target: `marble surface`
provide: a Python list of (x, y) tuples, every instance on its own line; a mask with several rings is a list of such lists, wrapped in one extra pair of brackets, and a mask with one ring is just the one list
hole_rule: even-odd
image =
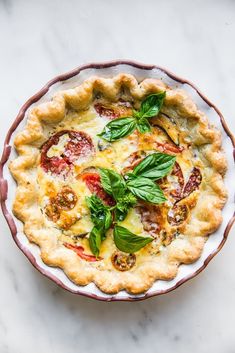
[[(234, 113), (234, 89), (235, 67), (234, 55), (235, 21), (235, 2), (231, 0), (204, 0), (146, 1), (132, 0), (72, 1), (0, 0), (0, 62), (1, 92), (0, 109), (1, 121), (0, 137), (1, 145), (8, 129), (24, 101), (55, 75), (71, 69), (82, 63), (120, 58), (133, 59), (149, 64), (153, 63), (167, 67), (174, 72), (193, 81), (222, 111), (232, 131), (235, 132)], [(126, 351), (130, 352), (199, 353), (235, 353), (235, 274), (234, 255), (235, 251), (234, 228), (223, 249), (204, 272), (172, 293), (143, 302), (129, 303), (104, 303), (73, 295), (59, 288), (35, 270), (14, 244), (5, 221), (1, 215), (0, 278), (0, 353), (69, 353), (80, 352), (104, 353)]]

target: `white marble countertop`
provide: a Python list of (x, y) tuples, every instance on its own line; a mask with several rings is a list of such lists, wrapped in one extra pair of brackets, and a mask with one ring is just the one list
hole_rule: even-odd
[[(0, 0), (0, 59), (1, 95), (0, 104), (1, 126), (0, 132), (1, 144), (9, 127), (23, 103), (52, 77), (87, 62), (126, 58), (167, 67), (174, 72), (193, 81), (222, 111), (231, 129), (235, 132), (234, 111), (235, 45), (235, 2), (231, 0), (198, 0), (194, 1), (180, 0), (151, 1), (129, 0), (74, 1), (50, 0)], [(1, 216), (0, 277), (0, 353), (71, 353), (75, 352), (98, 353), (134, 352), (195, 353), (235, 353), (235, 347), (235, 256), (234, 228), (230, 234), (229, 239), (221, 252), (200, 275), (170, 294), (135, 303), (104, 303), (73, 295), (61, 289), (37, 272), (14, 244), (5, 221)]]

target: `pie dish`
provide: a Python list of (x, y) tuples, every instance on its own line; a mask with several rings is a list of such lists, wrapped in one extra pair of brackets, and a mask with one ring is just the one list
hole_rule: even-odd
[(13, 215), (24, 224), (24, 233), (29, 241), (39, 246), (41, 258), (46, 265), (62, 269), (75, 288), (85, 288), (95, 284), (105, 297), (122, 292), (141, 297), (157, 283), (169, 283), (177, 279), (179, 265), (193, 266), (200, 257), (205, 245), (222, 223), (222, 211), (228, 197), (224, 179), (230, 161), (222, 147), (222, 133), (199, 107), (186, 89), (169, 81), (169, 77), (162, 77), (163, 71), (147, 73), (142, 69), (130, 70), (129, 64), (116, 63), (118, 70), (114, 72), (98, 70), (80, 77), (72, 82), (66, 81), (47, 96), (42, 94), (41, 101), (27, 107), (26, 124), (15, 131), (14, 144), (18, 155), (10, 160), (9, 168), (17, 184), (12, 201)]

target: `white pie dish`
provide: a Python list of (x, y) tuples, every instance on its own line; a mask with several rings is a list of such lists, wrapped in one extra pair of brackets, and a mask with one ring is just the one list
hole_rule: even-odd
[[(228, 129), (221, 114), (215, 106), (211, 103), (190, 83), (158, 67), (122, 61), (123, 62), (115, 62), (96, 64), (90, 64), (76, 69), (64, 75), (57, 77), (51, 81), (40, 91), (34, 96), (27, 101), (20, 111), (15, 122), (9, 131), (6, 139), (1, 166), (1, 188), (3, 212), (9, 224), (15, 242), (38, 270), (64, 288), (72, 292), (83, 295), (102, 300), (138, 300), (161, 294), (166, 293), (174, 289), (203, 270), (216, 253), (220, 250), (225, 241), (234, 220), (234, 162), (233, 157), (234, 145), (234, 139)], [(178, 274), (174, 280), (168, 281), (157, 281), (148, 291), (143, 294), (137, 295), (131, 295), (124, 291), (111, 295), (101, 292), (94, 284), (90, 284), (84, 287), (78, 286), (71, 282), (60, 269), (49, 267), (42, 262), (39, 248), (35, 245), (30, 243), (23, 232), (23, 226), (21, 222), (13, 216), (11, 210), (16, 188), (16, 185), (7, 167), (8, 161), (14, 159), (17, 155), (12, 147), (15, 134), (23, 128), (26, 120), (28, 109), (34, 105), (49, 100), (57, 90), (72, 88), (91, 76), (98, 75), (105, 77), (109, 77), (121, 72), (131, 73), (140, 80), (147, 77), (159, 78), (172, 87), (181, 87), (189, 93), (201, 111), (205, 112), (211, 122), (221, 130), (222, 134), (222, 143), (228, 162), (228, 170), (225, 180), (225, 184), (229, 192), (229, 198), (223, 210), (223, 222), (219, 230), (210, 236), (204, 248), (201, 258), (193, 264), (180, 266)]]

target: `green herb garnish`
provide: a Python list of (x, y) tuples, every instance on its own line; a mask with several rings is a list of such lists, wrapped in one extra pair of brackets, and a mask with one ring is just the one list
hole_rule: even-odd
[(130, 208), (131, 208), (136, 204), (137, 200), (135, 196), (130, 192), (127, 192), (122, 198), (118, 199), (114, 213), (115, 217), (115, 221), (123, 221), (126, 217)]
[(127, 186), (130, 191), (134, 195), (138, 198), (151, 203), (158, 204), (162, 203), (166, 201), (166, 199), (162, 191), (158, 185), (151, 180), (147, 178), (141, 177), (130, 179), (130, 181), (127, 181)]
[(139, 236), (131, 232), (126, 228), (116, 225), (114, 228), (114, 233), (113, 231), (115, 245), (116, 245), (118, 249), (124, 252), (131, 253), (135, 252), (139, 250), (143, 247), (147, 245), (149, 243), (153, 241), (153, 237), (149, 237)]
[(136, 118), (132, 117), (126, 117), (124, 118), (118, 118), (110, 122), (105, 126), (103, 130), (98, 136), (102, 137), (105, 140), (111, 142), (118, 140), (122, 138), (131, 134), (136, 128)]
[(143, 100), (141, 104), (140, 110), (138, 111), (133, 110), (133, 116), (129, 117), (125, 117), (116, 119), (110, 122), (105, 126), (103, 130), (98, 136), (102, 137), (105, 140), (112, 142), (120, 139), (124, 137), (130, 135), (136, 128), (141, 133), (145, 133), (151, 131), (151, 127), (148, 119), (155, 116), (159, 113), (166, 95), (165, 91), (159, 93), (150, 95)]
[[(170, 172), (177, 157), (162, 153), (153, 153), (145, 158), (130, 172), (123, 176), (112, 170), (101, 168), (99, 169), (102, 187), (108, 194), (112, 196), (116, 203), (114, 206), (106, 206), (98, 196), (94, 195), (86, 198), (86, 201), (91, 213), (91, 219), (94, 225), (89, 237), (89, 242), (91, 250), (98, 257), (101, 243), (105, 238), (107, 230), (110, 228), (112, 223), (116, 223), (124, 220), (127, 215), (129, 210), (137, 203), (137, 198), (151, 203), (158, 204), (165, 202), (166, 199), (159, 185), (155, 183), (155, 180), (162, 178)], [(153, 240), (152, 237), (146, 237), (135, 235), (125, 228), (115, 225), (114, 230), (114, 240), (117, 247), (123, 251), (133, 253)], [(113, 212), (114, 220), (112, 216)]]
[(101, 182), (103, 189), (117, 201), (118, 199), (123, 197), (125, 193), (126, 189), (126, 184), (124, 178), (119, 174), (112, 170), (103, 168), (98, 169), (100, 172)]
[(112, 223), (112, 216), (110, 208), (108, 206), (104, 205), (101, 199), (95, 195), (90, 196), (92, 197), (86, 197), (86, 201), (91, 213), (91, 219), (94, 224), (94, 226), (90, 233), (89, 238), (89, 243), (92, 253), (97, 256), (99, 255), (100, 246), (102, 241), (104, 240), (106, 236), (105, 234), (106, 232), (110, 227)]
[(171, 171), (174, 164), (176, 160), (176, 157), (174, 156), (163, 153), (153, 153), (145, 158), (134, 168), (133, 172), (128, 174), (130, 176), (132, 175), (140, 177), (148, 178), (153, 180), (157, 180), (162, 178), (168, 174)]
[(116, 221), (120, 221), (124, 220), (127, 214), (129, 209), (135, 205), (137, 200), (133, 194), (129, 190), (126, 182), (123, 176), (111, 170), (103, 168), (100, 168), (101, 183), (103, 188), (107, 193), (113, 197), (116, 202), (116, 206), (113, 208)]

